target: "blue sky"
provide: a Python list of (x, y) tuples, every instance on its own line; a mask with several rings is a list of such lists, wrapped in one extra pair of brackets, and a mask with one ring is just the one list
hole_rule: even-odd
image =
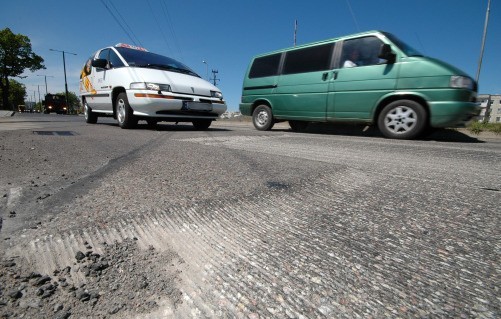
[[(426, 55), (444, 60), (460, 68), (474, 78), (477, 72), (481, 42), (488, 0), (330, 0), (290, 1), (256, 0), (252, 1), (234, 0), (205, 1), (197, 0), (146, 0), (140, 1), (118, 0), (59, 1), (55, 0), (26, 0), (22, 1), (3, 1), (0, 14), (0, 29), (8, 27), (15, 33), (27, 35), (31, 40), (33, 51), (44, 58), (46, 69), (34, 73), (26, 72), (27, 78), (17, 80), (25, 84), (30, 95), (35, 91), (37, 100), (39, 85), (41, 94), (45, 93), (44, 77), (35, 75), (47, 75), (49, 93), (64, 92), (64, 78), (62, 54), (48, 49), (64, 50), (78, 55), (66, 55), (66, 66), (69, 91), (78, 92), (79, 73), (86, 59), (99, 48), (120, 43), (138, 44), (153, 52), (172, 57), (186, 64), (206, 79), (207, 70), (218, 69), (218, 85), (226, 99), (230, 111), (238, 110), (244, 73), (252, 56), (293, 45), (294, 19), (298, 20), (297, 44), (301, 44), (374, 29), (391, 32)], [(479, 84), (479, 93), (501, 94), (501, 65), (499, 58), (501, 51), (501, 0), (492, 0), (487, 37)], [(106, 8), (104, 1), (127, 31), (123, 30)]]

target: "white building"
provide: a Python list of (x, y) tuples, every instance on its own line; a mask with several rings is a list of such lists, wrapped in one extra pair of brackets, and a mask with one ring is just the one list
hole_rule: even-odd
[(481, 109), (482, 107), (481, 112), (479, 117), (479, 121), (493, 123), (501, 123), (501, 95), (478, 94), (477, 100), (480, 102)]

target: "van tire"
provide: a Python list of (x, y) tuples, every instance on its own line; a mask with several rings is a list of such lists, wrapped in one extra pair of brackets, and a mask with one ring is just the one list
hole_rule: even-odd
[(397, 139), (412, 139), (421, 135), (426, 127), (426, 112), (422, 105), (412, 100), (397, 100), (385, 106), (379, 115), (378, 120), (378, 128), (385, 137)]
[(308, 126), (309, 123), (305, 121), (301, 121), (291, 120), (289, 121), (289, 125), (292, 131), (297, 132), (301, 132), (305, 130)]
[(97, 114), (93, 112), (91, 108), (90, 108), (85, 100), (83, 101), (84, 107), (84, 115), (86, 123), (93, 124), (97, 123), (98, 118)]
[(271, 130), (271, 129), (274, 125), (274, 121), (271, 109), (269, 106), (265, 105), (259, 105), (254, 109), (252, 117), (254, 126), (257, 130), (264, 131)]
[(210, 126), (212, 122), (212, 120), (193, 120), (192, 123), (195, 129), (198, 130), (207, 130)]
[(130, 106), (127, 97), (126, 93), (123, 92), (118, 94), (115, 104), (116, 113), (118, 124), (122, 129), (128, 129), (133, 128), (137, 125), (138, 121), (137, 117), (133, 115), (133, 111)]

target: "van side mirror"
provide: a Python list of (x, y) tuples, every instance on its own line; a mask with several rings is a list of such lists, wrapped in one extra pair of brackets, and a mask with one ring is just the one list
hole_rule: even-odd
[(105, 59), (96, 59), (92, 60), (92, 66), (98, 68), (106, 68), (107, 64), (107, 60)]
[(391, 46), (388, 44), (382, 44), (380, 48), (380, 51), (378, 57), (382, 59), (387, 60), (390, 64), (395, 62), (396, 56), (396, 54), (392, 52)]

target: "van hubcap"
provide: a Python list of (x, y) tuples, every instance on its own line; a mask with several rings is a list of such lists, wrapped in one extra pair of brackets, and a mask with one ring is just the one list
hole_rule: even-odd
[(125, 118), (125, 105), (124, 101), (120, 99), (117, 104), (117, 113), (118, 121), (121, 123), (123, 123)]
[(416, 126), (417, 120), (417, 116), (416, 112), (412, 109), (408, 107), (404, 106), (399, 106), (388, 112), (385, 118), (385, 125), (388, 130), (394, 133), (399, 134), (405, 133), (411, 130)]
[(257, 119), (257, 123), (261, 126), (264, 126), (268, 121), (268, 117), (269, 119), (268, 113), (266, 111), (263, 111), (259, 112), (256, 118)]

